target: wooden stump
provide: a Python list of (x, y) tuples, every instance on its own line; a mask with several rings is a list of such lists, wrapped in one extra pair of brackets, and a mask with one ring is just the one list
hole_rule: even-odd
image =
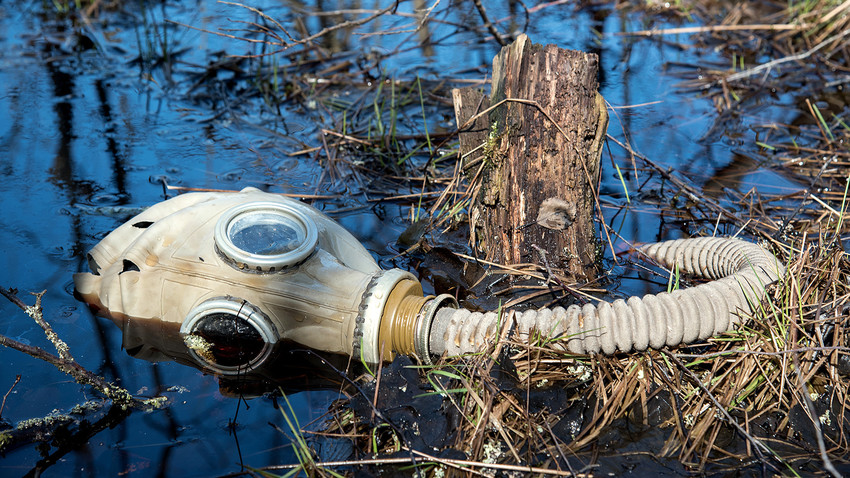
[[(503, 264), (542, 263), (540, 250), (544, 251), (548, 264), (574, 280), (591, 280), (598, 276), (597, 243), (593, 214), (601, 153), (608, 121), (605, 103), (597, 91), (598, 56), (592, 54), (533, 44), (522, 34), (514, 43), (503, 48), (493, 61), (492, 98), (488, 99), (478, 88), (455, 89), (453, 93), (464, 170), (470, 180), (481, 179), (470, 213), (471, 243), (490, 260)], [(493, 110), (469, 121), (492, 106)]]

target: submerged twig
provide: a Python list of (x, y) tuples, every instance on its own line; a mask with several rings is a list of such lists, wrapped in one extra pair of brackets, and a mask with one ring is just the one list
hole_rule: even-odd
[(5, 408), (6, 401), (9, 395), (21, 380), (21, 374), (17, 374), (13, 383), (3, 397), (2, 404), (0, 404), (0, 419), (2, 419), (2, 415)]
[(29, 306), (19, 299), (14, 291), (0, 287), (0, 293), (32, 317), (44, 329), (45, 333), (60, 353), (58, 357), (38, 347), (25, 344), (0, 334), (0, 345), (14, 349), (51, 364), (64, 373), (70, 375), (78, 384), (91, 386), (99, 393), (123, 408), (133, 408), (147, 410), (162, 407), (166, 402), (166, 397), (158, 397), (146, 399), (136, 398), (125, 389), (109, 381), (86, 369), (74, 360), (67, 345), (62, 341), (58, 337), (42, 316), (41, 297), (44, 293), (35, 294), (37, 298), (35, 306)]

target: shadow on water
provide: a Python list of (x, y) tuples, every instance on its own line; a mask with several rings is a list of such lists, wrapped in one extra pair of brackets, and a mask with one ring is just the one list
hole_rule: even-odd
[[(73, 299), (71, 274), (87, 269), (85, 253), (106, 234), (145, 207), (177, 193), (164, 186), (234, 190), (247, 186), (301, 195), (332, 216), (359, 238), (382, 266), (406, 268), (421, 277), (428, 293), (449, 291), (472, 306), (498, 304), (500, 297), (480, 297), (505, 288), (501, 283), (480, 284), (481, 270), (459, 260), (454, 252), (468, 252), (462, 229), (439, 238), (430, 253), (400, 254), (432, 231), (413, 231), (414, 239), (400, 238), (427, 207), (418, 200), (386, 198), (441, 190), (454, 166), (450, 133), (455, 129), (448, 88), (483, 80), (498, 49), (470, 1), (434, 8), (426, 1), (402, 2), (396, 14), (367, 24), (338, 28), (364, 8), (359, 2), (253, 2), (268, 18), (244, 7), (210, 2), (127, 2), (84, 13), (66, 2), (14, 2), (0, 5), (0, 197), (3, 240), (0, 285), (24, 292), (45, 290), (45, 315), (84, 366), (141, 396), (166, 395), (172, 404), (154, 413), (128, 413), (104, 407), (78, 413), (76, 425), (61, 430), (83, 440), (58, 446), (28, 444), (7, 452), (0, 460), (3, 475), (75, 475), (214, 476), (242, 470), (241, 465), (262, 466), (296, 462), (292, 433), (283, 426), (288, 403), (303, 428), (316, 431), (337, 399), (353, 396), (351, 408), (366, 416), (374, 383), (359, 391), (352, 382), (362, 371), (356, 362), (283, 348), (269, 367), (252, 376), (218, 378), (183, 365), (191, 361), (134, 350), (122, 351), (122, 332)], [(533, 41), (593, 52), (600, 56), (600, 86), (612, 112), (609, 134), (657, 161), (723, 207), (744, 214), (741, 199), (752, 193), (779, 198), (770, 206), (786, 212), (789, 198), (804, 189), (835, 194), (842, 177), (827, 171), (813, 180), (810, 166), (801, 161), (799, 175), (775, 167), (772, 123), (783, 123), (804, 144), (818, 125), (799, 111), (812, 95), (793, 91), (749, 96), (746, 110), (720, 107), (681, 86), (700, 74), (689, 65), (726, 62), (720, 54), (675, 41), (615, 35), (646, 27), (643, 15), (609, 5), (543, 5), (526, 10), (516, 1), (490, 5), (488, 12), (508, 41), (515, 32), (527, 32)], [(611, 148), (604, 153), (599, 202), (618, 254), (634, 243), (714, 233), (733, 236), (738, 226), (717, 216), (695, 216), (662, 173), (642, 166), (622, 150)], [(12, 350), (1, 348), (0, 393), (8, 390), (0, 418), (10, 424), (58, 410), (67, 411), (95, 397), (50, 366)], [(598, 470), (620, 473), (641, 467), (665, 474), (688, 474), (682, 463), (645, 452), (667, 439), (640, 417), (622, 421), (600, 443), (607, 455), (629, 455)], [(440, 433), (408, 438), (444, 447), (459, 417), (437, 415), (439, 406), (397, 361), (382, 400), (416, 404), (389, 408), (401, 422), (428, 408)], [(627, 261), (615, 265), (607, 250), (612, 280), (608, 299), (659, 290), (664, 279), (650, 280)], [(1, 334), (51, 351), (42, 331), (9, 303), (2, 306)], [(543, 389), (527, 394), (541, 410), (556, 402), (564, 407), (556, 432), (567, 437), (583, 424), (583, 408), (567, 406), (556, 392)], [(261, 28), (287, 41), (328, 29), (313, 45), (288, 49), (231, 38), (264, 39)], [(355, 452), (341, 440), (308, 438), (324, 460), (347, 458)], [(849, 98), (838, 89), (811, 100), (825, 112), (846, 118)], [(642, 414), (663, 414), (671, 406), (662, 392)], [(516, 386), (505, 370), (504, 388)], [(655, 26), (679, 25), (662, 19)]]

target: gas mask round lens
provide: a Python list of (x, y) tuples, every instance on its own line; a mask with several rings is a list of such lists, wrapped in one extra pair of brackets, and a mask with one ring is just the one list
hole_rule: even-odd
[(274, 272), (303, 261), (315, 250), (318, 238), (318, 232), (315, 223), (303, 213), (285, 203), (263, 202), (256, 202), (239, 205), (224, 212), (216, 224), (215, 233), (216, 246), (223, 256), (237, 268), (262, 272)]
[(180, 330), (184, 342), (195, 359), (219, 373), (232, 374), (250, 370), (262, 363), (270, 354), (277, 339), (277, 332), (266, 316), (253, 305), (235, 298), (226, 297), (208, 300), (190, 311)]

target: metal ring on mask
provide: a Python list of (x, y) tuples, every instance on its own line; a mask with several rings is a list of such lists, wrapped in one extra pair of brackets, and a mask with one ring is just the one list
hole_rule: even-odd
[(214, 238), (219, 252), (237, 268), (263, 272), (277, 272), (286, 267), (300, 263), (312, 254), (318, 242), (318, 230), (314, 221), (305, 214), (288, 203), (269, 202), (250, 202), (233, 207), (222, 214), (215, 227)]
[[(275, 327), (264, 313), (246, 301), (231, 297), (221, 297), (207, 300), (191, 310), (181, 325), (180, 333), (193, 358), (200, 363), (206, 365), (214, 371), (226, 375), (232, 375), (252, 370), (264, 362), (272, 352), (274, 344), (278, 341), (278, 333)], [(246, 350), (246, 347), (255, 346), (256, 350)], [(243, 345), (238, 341), (243, 339), (248, 339)], [(254, 334), (258, 337), (254, 340), (250, 340)], [(236, 360), (231, 356), (235, 353)]]

